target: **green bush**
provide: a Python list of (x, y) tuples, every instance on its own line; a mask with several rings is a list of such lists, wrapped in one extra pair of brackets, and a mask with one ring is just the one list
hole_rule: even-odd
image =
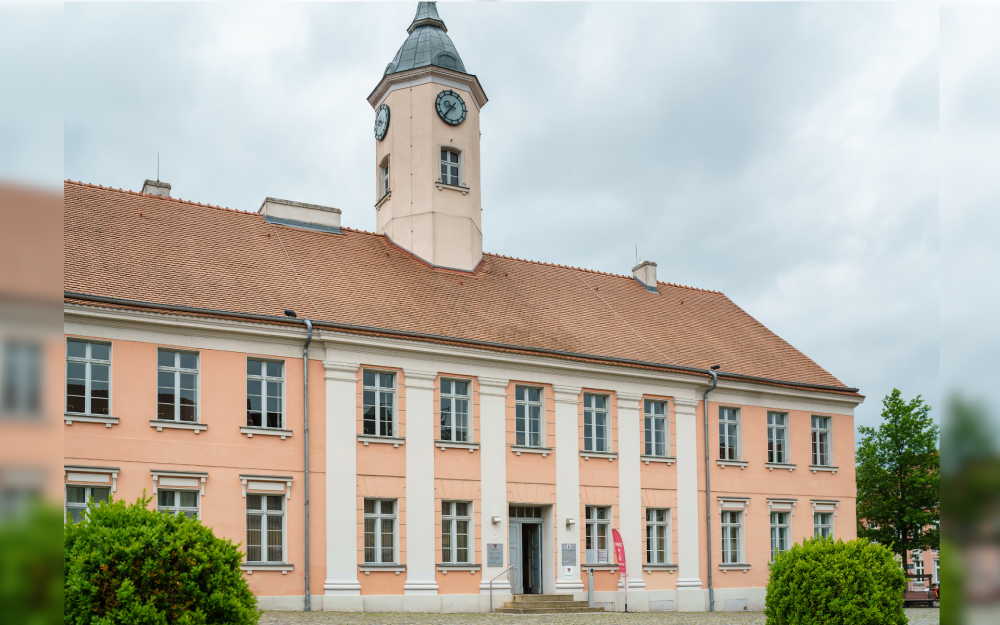
[(131, 505), (121, 500), (97, 505), (91, 504), (83, 521), (65, 526), (64, 543), (64, 623), (68, 625), (204, 625), (215, 624), (238, 625), (257, 624), (259, 617), (255, 597), (250, 590), (240, 568), (243, 553), (229, 540), (218, 539), (200, 521), (147, 509), (150, 499), (144, 496)]
[(62, 597), (62, 510), (39, 502), (33, 502), (20, 514), (0, 519), (0, 625), (50, 625), (61, 622), (63, 612)]
[(818, 538), (804, 541), (778, 556), (772, 564), (767, 590), (765, 611), (768, 625), (814, 625), (827, 624), (904, 625), (908, 622), (903, 611), (903, 596), (905, 577), (901, 566), (889, 549), (862, 539), (846, 541)]

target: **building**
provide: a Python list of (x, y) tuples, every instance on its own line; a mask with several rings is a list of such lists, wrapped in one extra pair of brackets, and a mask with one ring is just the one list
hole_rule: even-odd
[(590, 568), (598, 604), (622, 610), (625, 596), (610, 530), (620, 531), (627, 561), (629, 610), (708, 610), (710, 580), (716, 609), (762, 609), (771, 552), (817, 533), (855, 537), (853, 410), (864, 398), (756, 321), (721, 293), (660, 282), (654, 262), (641, 263), (626, 276), (482, 253), (478, 115), (488, 101), (477, 77), (467, 71), (432, 2), (421, 2), (407, 39), (368, 98), (376, 113), (374, 179), (378, 234), (343, 228), (337, 209), (267, 197), (255, 214), (173, 199), (169, 185), (147, 181), (141, 192), (65, 182), (66, 507), (77, 516), (86, 497), (136, 499), (145, 489), (161, 510), (194, 515), (248, 551), (244, 571), (263, 608), (335, 610), (484, 611), (494, 604), (524, 592), (586, 595)]

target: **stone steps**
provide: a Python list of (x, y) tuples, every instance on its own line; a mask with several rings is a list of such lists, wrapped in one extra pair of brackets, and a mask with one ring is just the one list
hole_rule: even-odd
[(603, 607), (590, 608), (587, 601), (575, 601), (572, 595), (535, 595), (514, 595), (514, 601), (505, 602), (504, 607), (495, 609), (496, 613), (519, 614), (584, 613), (605, 612)]

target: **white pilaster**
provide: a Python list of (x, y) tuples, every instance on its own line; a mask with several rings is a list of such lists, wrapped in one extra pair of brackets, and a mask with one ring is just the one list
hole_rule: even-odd
[(437, 595), (438, 586), (436, 582), (435, 547), (434, 449), (435, 429), (433, 396), (436, 373), (414, 370), (404, 370), (406, 395), (406, 520), (407, 538), (406, 581), (404, 585), (404, 595)]
[[(582, 387), (554, 386), (555, 404), (555, 439), (557, 526), (556, 536), (557, 552), (561, 554), (563, 544), (568, 543), (577, 544), (577, 565), (573, 567), (572, 579), (566, 579), (566, 567), (559, 565), (555, 586), (557, 594), (569, 594), (584, 591), (584, 585), (580, 576), (580, 555), (582, 551), (580, 544), (580, 524), (579, 477), (579, 397)], [(567, 519), (575, 519), (574, 525), (567, 525)]]
[[(480, 588), (482, 593), (489, 593), (490, 588), (489, 581), (501, 573), (508, 564), (508, 548), (506, 478), (506, 394), (507, 380), (479, 377), (481, 487), (482, 575)], [(498, 567), (487, 567), (489, 543), (502, 543), (503, 565)], [(509, 576), (504, 575), (493, 582), (493, 590), (496, 595), (508, 594), (510, 590)], [(492, 523), (493, 516), (500, 518), (500, 523)]]
[[(641, 426), (641, 394), (617, 392), (619, 496), (619, 520), (620, 530), (625, 550), (629, 590), (645, 590), (645, 585), (642, 575), (643, 552), (644, 548), (642, 536), (643, 514), (642, 516), (640, 461), (642, 441), (640, 436)], [(629, 609), (648, 610), (648, 605), (641, 596), (635, 595)]]
[(677, 485), (677, 515), (678, 565), (677, 594), (679, 611), (704, 611), (706, 607), (706, 592), (702, 590), (700, 569), (698, 463), (701, 459), (698, 452), (698, 433), (696, 413), (697, 401), (693, 399), (676, 397), (673, 403), (676, 427)]
[(326, 427), (326, 569), (324, 610), (336, 610), (353, 611), (361, 609), (360, 585), (358, 579), (358, 532), (356, 475), (357, 471), (357, 379), (358, 363), (325, 361)]

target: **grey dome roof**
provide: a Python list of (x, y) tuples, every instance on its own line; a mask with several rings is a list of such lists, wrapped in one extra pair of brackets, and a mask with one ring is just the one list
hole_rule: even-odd
[(438, 15), (435, 2), (419, 2), (415, 17), (408, 30), (409, 35), (385, 71), (386, 75), (412, 69), (431, 65), (466, 73), (465, 67), (457, 50), (447, 33), (445, 25)]

